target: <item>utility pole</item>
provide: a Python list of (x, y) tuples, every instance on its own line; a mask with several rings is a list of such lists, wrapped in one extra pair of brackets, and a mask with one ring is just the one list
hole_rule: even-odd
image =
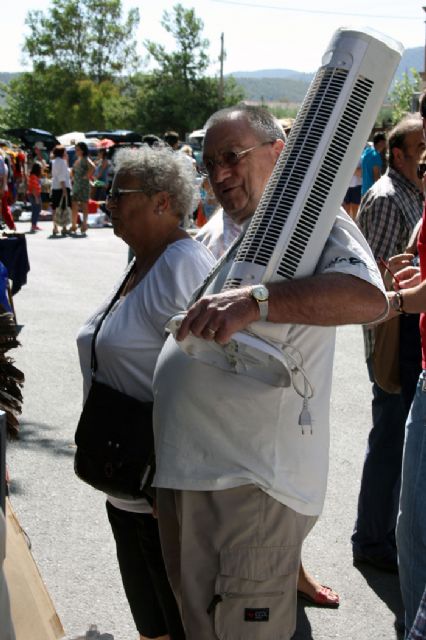
[(220, 59), (220, 72), (218, 92), (219, 105), (220, 109), (223, 105), (224, 93), (224, 85), (223, 70), (225, 53), (224, 48), (224, 34), (222, 31), (221, 36), (221, 47), (219, 61)]

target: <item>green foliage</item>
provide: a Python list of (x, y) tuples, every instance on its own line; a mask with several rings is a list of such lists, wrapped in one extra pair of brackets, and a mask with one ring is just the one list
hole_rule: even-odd
[(39, 10), (30, 10), (25, 21), (30, 33), (25, 39), (24, 50), (30, 58), (35, 68), (59, 67), (73, 76), (79, 77), (86, 76), (98, 82), (113, 78), (117, 74), (129, 69), (135, 69), (138, 59), (135, 53), (136, 43), (134, 37), (134, 33), (139, 21), (139, 14), (137, 9), (130, 10), (126, 18), (122, 18), (121, 0), (52, 0), (52, 5), (45, 14)]
[(279, 78), (267, 77), (263, 78), (251, 77), (237, 77), (236, 81), (246, 94), (247, 99), (257, 101), (261, 99), (265, 101), (302, 103), (310, 84), (308, 80), (304, 80), (288, 78)]
[[(201, 127), (210, 115), (219, 108), (218, 83), (216, 79), (205, 77), (193, 82), (187, 88), (183, 83), (175, 82), (167, 82), (167, 78), (155, 75), (145, 77), (140, 90), (140, 97), (137, 102), (137, 118), (140, 130), (152, 132), (162, 135), (166, 130), (171, 129), (178, 131), (183, 138), (184, 133)], [(241, 100), (241, 91), (226, 83), (224, 88), (225, 98), (225, 105), (232, 104)]]
[[(4, 107), (0, 107), (0, 130), (6, 128), (7, 128), (7, 121)], [(0, 95), (2, 94), (3, 88), (0, 84)]]
[(165, 11), (161, 23), (165, 30), (174, 38), (176, 45), (172, 53), (168, 53), (165, 47), (148, 40), (144, 43), (150, 56), (154, 59), (158, 66), (158, 70), (154, 74), (163, 77), (169, 77), (172, 81), (182, 83), (185, 88), (190, 89), (191, 84), (201, 77), (209, 65), (209, 59), (206, 51), (210, 42), (202, 37), (203, 24), (202, 20), (196, 17), (194, 9), (184, 9), (183, 5), (178, 4), (173, 7), (173, 12)]
[(108, 117), (104, 110), (104, 106), (109, 104), (113, 99), (120, 100), (120, 90), (112, 81), (106, 80), (100, 83), (96, 83), (89, 78), (75, 79), (69, 76), (57, 67), (50, 67), (46, 69), (41, 68), (29, 73), (24, 73), (9, 83), (4, 90), (6, 94), (6, 106), (4, 110), (4, 117), (8, 126), (37, 127), (58, 133), (75, 130), (87, 130), (93, 128), (103, 129), (106, 125)]
[[(173, 7), (173, 12), (164, 12), (162, 25), (175, 41), (173, 52), (168, 52), (165, 47), (150, 41), (144, 42), (148, 52), (157, 65), (153, 73), (143, 78), (139, 86), (138, 117), (141, 127), (147, 131), (161, 133), (168, 129), (177, 130), (182, 137), (185, 132), (201, 127), (211, 113), (219, 108), (219, 83), (217, 79), (207, 77), (205, 73), (209, 64), (207, 49), (210, 43), (202, 36), (203, 22), (196, 17), (193, 9), (185, 9), (182, 5), (178, 4)], [(237, 102), (243, 98), (243, 93), (232, 78), (224, 83), (224, 106)]]
[(416, 69), (412, 68), (409, 73), (405, 72), (402, 75), (401, 79), (396, 81), (390, 92), (390, 100), (392, 107), (392, 120), (395, 125), (403, 116), (411, 111), (413, 93), (419, 91), (420, 87), (420, 74)]
[(393, 110), (391, 106), (386, 103), (380, 110), (377, 118), (375, 124), (375, 129), (385, 131), (389, 129), (393, 126)]
[(56, 120), (56, 112), (58, 100), (63, 88), (61, 77), (56, 67), (47, 71), (30, 73), (24, 73), (9, 83), (5, 89), (6, 99), (6, 106), (4, 112), (8, 126), (19, 127), (33, 127), (51, 130)]
[[(135, 53), (134, 31), (139, 21), (138, 9), (129, 10), (127, 17), (122, 18), (121, 0), (51, 0), (51, 7), (45, 12), (35, 10), (28, 12), (26, 23), (30, 34), (25, 38), (24, 50), (32, 62), (34, 71), (24, 73), (11, 80), (0, 92), (5, 98), (6, 106), (0, 112), (6, 126), (21, 126), (43, 128), (58, 134), (74, 130), (126, 128), (161, 134), (167, 129), (176, 129), (182, 136), (186, 132), (201, 127), (209, 115), (219, 107), (219, 81), (206, 75), (209, 62), (207, 51), (209, 44), (202, 34), (203, 24), (192, 9), (185, 9), (179, 4), (163, 14), (162, 26), (176, 41), (171, 53), (163, 46), (150, 41), (145, 43), (149, 55), (157, 65), (151, 74), (137, 72), (138, 59)], [(243, 98), (243, 93), (232, 77), (224, 82), (223, 106), (237, 102)]]
[(275, 117), (279, 119), (288, 118), (296, 118), (298, 111), (298, 106), (293, 106), (282, 104), (280, 105), (275, 105), (270, 107), (270, 111)]
[(109, 130), (122, 129), (139, 130), (139, 124), (136, 112), (137, 103), (136, 100), (136, 88), (131, 78), (127, 81), (117, 82), (115, 87), (117, 91), (113, 95), (103, 97), (102, 107), (104, 120), (104, 129)]
[(138, 9), (131, 9), (126, 17), (122, 17), (121, 0), (54, 0), (46, 13), (36, 10), (28, 12), (26, 23), (30, 34), (25, 38), (24, 50), (33, 63), (33, 73), (23, 73), (9, 83), (2, 93), (6, 99), (6, 106), (2, 113), (7, 126), (26, 126), (43, 128), (59, 134), (66, 131), (98, 128), (102, 129), (115, 122), (117, 126), (124, 126), (123, 119), (129, 111), (129, 106), (121, 95), (123, 81), (119, 79), (119, 74), (136, 68), (139, 60), (135, 52), (136, 48), (134, 33), (139, 21)]

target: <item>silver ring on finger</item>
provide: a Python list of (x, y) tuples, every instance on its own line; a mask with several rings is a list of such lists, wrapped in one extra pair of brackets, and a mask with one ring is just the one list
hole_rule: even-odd
[(214, 337), (216, 335), (216, 331), (210, 328), (207, 328), (207, 331), (210, 337)]

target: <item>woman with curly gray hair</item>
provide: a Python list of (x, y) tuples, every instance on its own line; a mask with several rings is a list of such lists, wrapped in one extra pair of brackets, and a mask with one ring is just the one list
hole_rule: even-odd
[[(135, 255), (123, 278), (117, 302), (103, 321), (96, 338), (97, 380), (143, 402), (153, 402), (152, 379), (157, 358), (165, 340), (165, 326), (170, 317), (185, 309), (193, 292), (204, 278), (214, 263), (213, 255), (202, 244), (191, 239), (181, 227), (182, 220), (193, 211), (198, 195), (192, 170), (185, 157), (166, 148), (144, 146), (138, 149), (119, 150), (115, 157), (115, 175), (107, 203), (115, 233), (131, 247)], [(107, 511), (116, 543), (118, 561), (127, 598), (141, 639), (182, 640), (184, 635), (177, 606), (168, 582), (162, 557), (157, 523), (147, 499), (125, 500), (107, 496)], [(93, 335), (107, 306), (107, 300), (80, 330), (77, 340), (86, 396), (91, 385), (91, 344)]]

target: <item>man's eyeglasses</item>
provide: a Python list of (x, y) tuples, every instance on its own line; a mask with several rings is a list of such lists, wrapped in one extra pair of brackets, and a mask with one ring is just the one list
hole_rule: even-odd
[(426, 172), (426, 163), (419, 163), (417, 166), (417, 175), (419, 179), (423, 179), (423, 177)]
[(205, 158), (203, 164), (204, 173), (208, 175), (212, 174), (216, 166), (227, 168), (232, 167), (237, 165), (243, 157), (252, 151), (267, 144), (273, 144), (274, 141), (265, 141), (249, 148), (238, 152), (234, 151), (227, 151), (222, 153), (220, 159)]
[(127, 189), (117, 188), (113, 190), (107, 195), (106, 200), (107, 204), (116, 203), (119, 201), (120, 197), (127, 194), (136, 193), (145, 193), (145, 190), (141, 189)]

